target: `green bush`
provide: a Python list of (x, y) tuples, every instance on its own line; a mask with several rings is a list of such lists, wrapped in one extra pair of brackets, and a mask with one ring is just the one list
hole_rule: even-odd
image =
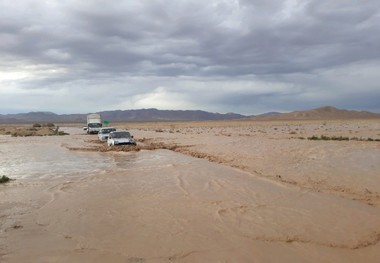
[(8, 176), (2, 175), (4, 176), (0, 177), (0, 183), (6, 183), (10, 181), (10, 178), (6, 177)]
[(321, 135), (320, 139), (323, 140), (331, 140), (331, 138), (330, 137), (325, 135)]
[[(367, 139), (363, 138), (353, 137), (352, 138), (341, 136), (334, 136), (330, 137), (325, 135), (322, 135), (319, 137), (315, 135), (314, 135), (311, 137), (306, 138), (309, 140), (326, 140), (343, 141), (350, 141), (348, 140), (357, 141), (380, 141), (380, 139), (375, 139), (368, 137)], [(301, 139), (300, 136), (299, 138)]]
[(61, 136), (68, 135), (70, 134), (63, 131), (58, 131), (57, 135)]
[(338, 137), (334, 136), (330, 139), (333, 140), (344, 141), (348, 141), (351, 140), (347, 137), (340, 136)]
[(309, 140), (331, 140), (342, 141), (346, 141), (350, 140), (349, 137), (338, 136), (334, 136), (330, 137), (325, 135), (321, 135), (320, 137), (313, 135), (312, 137), (308, 137)]

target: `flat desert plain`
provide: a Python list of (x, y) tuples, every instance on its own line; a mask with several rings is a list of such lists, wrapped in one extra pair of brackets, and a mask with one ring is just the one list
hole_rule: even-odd
[[(55, 136), (12, 137), (0, 134), (0, 173), (16, 180), (0, 185), (0, 262), (380, 262), (380, 120), (293, 121), (269, 122), (247, 121), (144, 123), (117, 123), (115, 127), (132, 131), (138, 146), (109, 147), (98, 141), (96, 135), (86, 135), (81, 128), (70, 125), (60, 128), (71, 135)], [(4, 134), (12, 128), (0, 127)]]

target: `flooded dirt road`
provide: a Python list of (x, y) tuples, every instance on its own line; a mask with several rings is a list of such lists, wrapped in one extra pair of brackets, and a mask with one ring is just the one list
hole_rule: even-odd
[(236, 169), (166, 150), (131, 152), (84, 152), (67, 150), (68, 146), (84, 145), (89, 138), (73, 129), (70, 136), (56, 137), (13, 138), (5, 136), (0, 137), (0, 175), (6, 175), (17, 180), (0, 186), (0, 262), (13, 262), (377, 262), (380, 257), (380, 210), (374, 207), (326, 193), (319, 193), (272, 181)]

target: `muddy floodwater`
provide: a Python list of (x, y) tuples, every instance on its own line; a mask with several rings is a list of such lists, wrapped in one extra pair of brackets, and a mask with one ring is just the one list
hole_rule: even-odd
[(380, 262), (380, 210), (376, 207), (328, 193), (313, 191), (271, 180), (231, 167), (167, 150), (159, 150), (132, 152), (106, 152), (72, 151), (69, 146), (84, 146), (89, 138), (96, 139), (96, 136), (84, 135), (79, 129), (67, 128), (70, 136), (32, 137), (15, 138), (8, 136), (0, 136), (0, 176), (5, 175), (16, 180), (0, 186), (0, 262), (209, 262)]

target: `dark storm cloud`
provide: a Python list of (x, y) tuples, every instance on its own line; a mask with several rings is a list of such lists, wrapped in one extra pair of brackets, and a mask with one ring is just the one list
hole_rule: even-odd
[[(171, 100), (177, 98), (184, 102), (186, 107), (208, 109), (221, 112), (238, 110), (243, 113), (259, 112), (270, 107), (274, 110), (291, 110), (306, 105), (322, 105), (326, 103), (380, 110), (380, 106), (363, 98), (359, 106), (349, 89), (359, 89), (371, 99), (380, 93), (372, 87), (380, 80), (373, 72), (378, 72), (380, 65), (380, 53), (377, 46), (380, 41), (380, 2), (375, 0), (362, 2), (346, 1), (295, 1), (233, 0), (207, 1), (99, 1), (2, 1), (0, 3), (0, 69), (4, 76), (0, 78), (0, 93), (8, 99), (18, 96), (19, 105), (24, 105), (25, 98), (33, 91), (42, 98), (43, 91), (60, 91), (62, 95), (71, 97), (78, 102), (85, 100), (86, 90), (100, 95), (105, 90), (112, 91), (115, 97), (104, 95), (103, 103), (83, 103), (75, 109), (67, 110), (57, 95), (55, 104), (59, 111), (82, 111), (94, 107), (98, 110), (120, 107), (130, 108), (148, 105), (173, 108)], [(358, 68), (369, 68), (361, 74), (371, 74), (360, 87), (349, 83), (342, 83), (341, 79), (350, 79)], [(197, 99), (200, 88), (204, 94), (213, 94), (222, 85), (223, 89), (218, 92), (218, 96), (205, 96), (201, 105)], [(345, 98), (344, 103), (338, 98)]]

